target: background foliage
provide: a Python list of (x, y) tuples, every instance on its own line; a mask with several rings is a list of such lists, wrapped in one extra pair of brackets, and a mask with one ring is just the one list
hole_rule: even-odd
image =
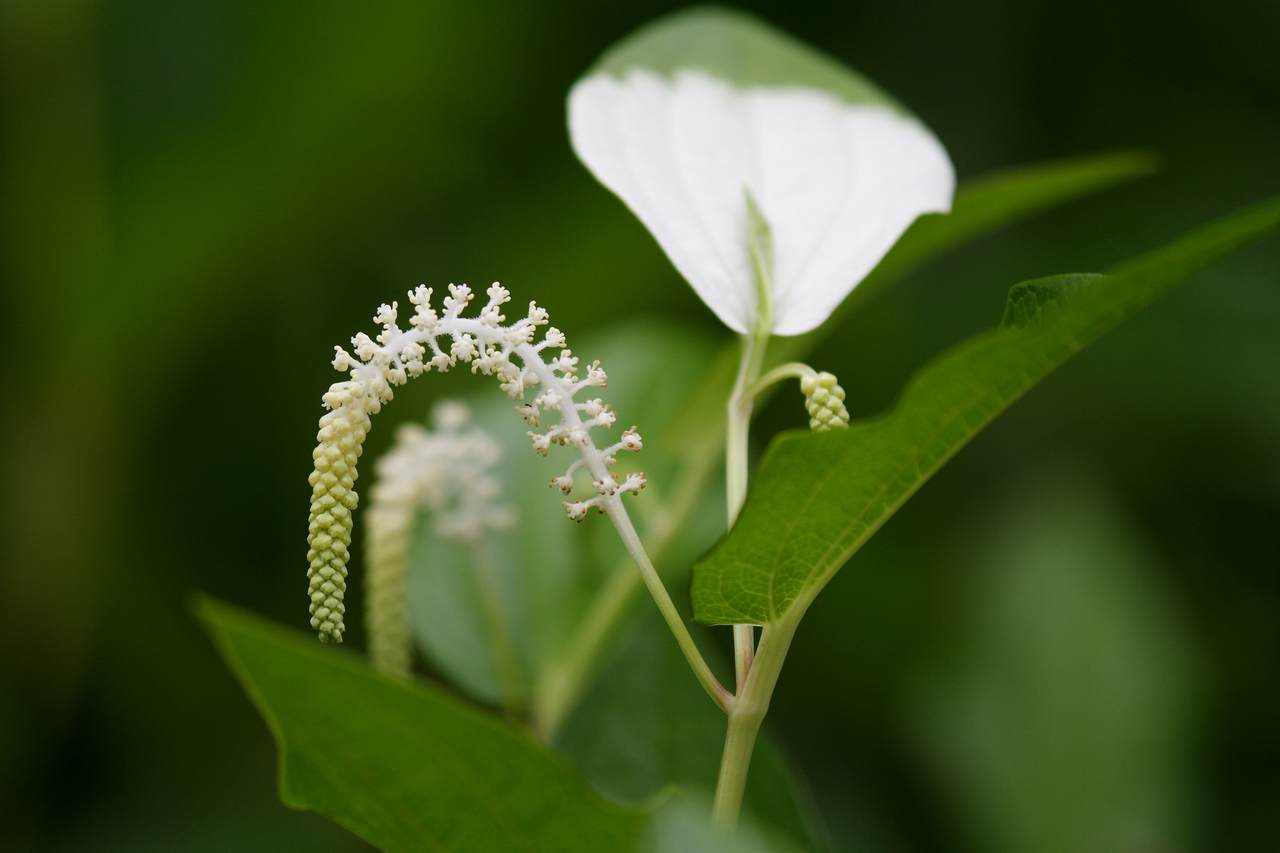
[[(20, 849), (276, 850), (288, 845), (359, 846), (340, 829), (277, 804), (270, 738), (190, 616), (188, 593), (203, 589), (284, 621), (302, 625), (305, 475), (328, 355), (381, 301), (421, 280), (500, 280), (552, 307), (557, 324), (579, 336), (617, 320), (681, 321), (723, 334), (635, 221), (573, 161), (563, 127), (563, 94), (602, 49), (670, 4), (561, 4), (320, 3), (298, 10), (245, 2), (15, 2), (0, 7), (0, 216), (4, 224), (0, 311), (13, 355), (3, 420), (5, 621), (0, 631), (0, 804), (8, 845)], [(1215, 268), (1073, 361), (968, 447), (835, 578), (802, 627), (770, 714), (771, 731), (813, 788), (838, 850), (1026, 850), (1046, 839), (1031, 830), (1055, 815), (1065, 829), (1106, 819), (1112, 789), (1150, 794), (1122, 811), (1136, 843), (1155, 835), (1185, 848), (1269, 849), (1280, 790), (1280, 687), (1274, 674), (1280, 592), (1271, 527), (1280, 508), (1279, 249), (1273, 240)], [(751, 9), (865, 72), (924, 118), (947, 144), (962, 178), (1007, 165), (1121, 146), (1151, 147), (1164, 158), (1161, 173), (981, 241), (870, 299), (813, 357), (842, 377), (854, 416), (884, 409), (929, 355), (990, 325), (1011, 283), (1056, 271), (1100, 269), (1280, 187), (1280, 10), (1247, 0), (1194, 9), (1146, 2), (986, 3), (751, 3)], [(422, 413), (450, 381), (408, 388), (372, 433), (369, 453), (386, 446), (393, 421)], [(782, 393), (764, 414), (759, 435), (800, 424), (798, 397)]]

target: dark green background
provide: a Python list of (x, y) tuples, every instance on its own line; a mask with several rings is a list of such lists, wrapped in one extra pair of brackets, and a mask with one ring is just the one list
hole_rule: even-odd
[[(362, 326), (376, 305), (422, 280), (501, 281), (552, 308), (558, 325), (579, 336), (623, 317), (679, 318), (724, 335), (636, 221), (575, 162), (564, 131), (564, 94), (600, 51), (671, 4), (118, 2), (11, 0), (0, 7), (0, 199), (5, 340), (0, 679), (0, 845), (10, 849), (267, 850), (356, 846), (342, 831), (276, 804), (271, 740), (191, 619), (186, 596), (200, 589), (303, 626), (305, 474), (331, 347)], [(827, 813), (834, 847), (873, 850), (1056, 849), (1055, 832), (1068, 833), (1135, 763), (1151, 798), (1130, 850), (1155, 838), (1177, 849), (1274, 849), (1280, 801), (1280, 548), (1280, 244), (1273, 240), (1211, 271), (1069, 365), (968, 448), (833, 582), (802, 628), (769, 719)], [(856, 416), (886, 407), (911, 371), (938, 349), (996, 321), (1010, 283), (1041, 274), (1103, 268), (1207, 218), (1280, 191), (1280, 6), (1269, 2), (882, 3), (749, 3), (751, 9), (866, 73), (922, 116), (947, 145), (962, 179), (1007, 165), (1119, 147), (1151, 148), (1163, 157), (1159, 174), (985, 239), (876, 298), (813, 359), (841, 376)], [(763, 415), (757, 435), (800, 424), (799, 405), (785, 393)], [(387, 418), (413, 417), (441, 387), (413, 391)], [(369, 441), (375, 455), (393, 432), (383, 424)], [(1107, 755), (1138, 753), (1117, 771)]]

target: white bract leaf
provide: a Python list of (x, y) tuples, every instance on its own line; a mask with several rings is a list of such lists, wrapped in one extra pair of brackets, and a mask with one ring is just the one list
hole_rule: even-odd
[(945, 150), (928, 129), (868, 82), (830, 60), (744, 16), (719, 10), (678, 14), (645, 29), (606, 54), (598, 66), (574, 86), (569, 99), (569, 126), (574, 149), (593, 174), (622, 200), (650, 230), (678, 270), (724, 323), (741, 334), (756, 330), (757, 285), (748, 250), (747, 194), (751, 194), (772, 231), (774, 265), (770, 291), (773, 335), (797, 335), (819, 326), (881, 259), (913, 221), (924, 213), (949, 211), (956, 179)]

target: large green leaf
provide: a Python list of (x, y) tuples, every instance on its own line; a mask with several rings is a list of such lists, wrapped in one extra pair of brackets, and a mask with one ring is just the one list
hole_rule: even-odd
[(749, 818), (732, 837), (711, 831), (709, 802), (674, 788), (642, 809), (603, 800), (564, 760), (520, 731), (431, 687), (381, 676), (347, 651), (317, 644), (312, 635), (284, 627), (212, 599), (202, 598), (196, 608), (224, 659), (270, 727), (280, 751), (280, 796), (287, 806), (321, 813), (385, 851), (545, 851), (549, 853), (651, 851), (655, 853), (713, 853), (743, 850), (780, 853), (794, 849), (784, 838)]
[(380, 676), (346, 651), (319, 646), (310, 635), (275, 625), (227, 605), (205, 599), (197, 609), (225, 659), (269, 725), (280, 749), (280, 796), (287, 805), (321, 813), (386, 851), (459, 850), (584, 851), (640, 849), (648, 821), (641, 812), (605, 801), (565, 763), (524, 734), (435, 690)]
[(1280, 201), (1272, 200), (1190, 234), (1166, 248), (1126, 264), (1113, 275), (1066, 275), (1018, 284), (1011, 290), (1003, 324), (954, 348), (922, 370), (910, 384), (898, 406), (887, 415), (854, 425), (844, 432), (818, 435), (788, 434), (775, 441), (762, 461), (740, 519), (726, 539), (695, 567), (693, 598), (697, 619), (712, 623), (768, 623), (801, 613), (838, 569), (923, 483), (986, 424), (1071, 355), (1158, 297), (1167, 288), (1280, 224)]

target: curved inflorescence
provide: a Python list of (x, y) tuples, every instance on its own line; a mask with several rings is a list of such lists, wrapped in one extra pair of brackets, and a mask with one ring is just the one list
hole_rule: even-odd
[(377, 670), (400, 676), (409, 674), (411, 653), (407, 574), (409, 540), (418, 511), (427, 510), (434, 533), (447, 539), (473, 544), (491, 532), (509, 528), (515, 518), (509, 508), (497, 504), (502, 485), (492, 472), (501, 457), (501, 446), (480, 428), (464, 429), (470, 416), (466, 405), (451, 402), (438, 404), (433, 411), (434, 430), (415, 424), (405, 424), (398, 428), (393, 446), (375, 464), (375, 480), (370, 490), (370, 504), (364, 515), (367, 531), (365, 547), (367, 585), (366, 622), (371, 662)]
[[(470, 364), (472, 372), (493, 376), (510, 398), (524, 401), (527, 392), (538, 389), (532, 400), (516, 407), (527, 423), (539, 430), (528, 432), (535, 450), (546, 455), (552, 445), (573, 446), (581, 457), (551, 484), (567, 494), (572, 492), (576, 473), (584, 469), (591, 478), (596, 493), (587, 499), (562, 502), (569, 517), (580, 521), (592, 507), (604, 513), (620, 505), (621, 494), (639, 492), (645, 485), (643, 472), (617, 477), (611, 472), (618, 452), (640, 450), (643, 441), (633, 427), (617, 442), (599, 449), (591, 438), (592, 429), (612, 427), (618, 418), (600, 398), (577, 403), (576, 397), (586, 389), (604, 387), (608, 378), (598, 361), (586, 366), (585, 375), (579, 376), (579, 361), (566, 346), (565, 334), (549, 324), (548, 312), (531, 301), (526, 315), (508, 324), (502, 309), (511, 299), (509, 291), (496, 282), (487, 289), (488, 300), (476, 317), (461, 316), (475, 297), (468, 285), (450, 285), (440, 313), (431, 305), (432, 289), (420, 285), (408, 294), (415, 311), (406, 330), (398, 326), (398, 304), (381, 305), (373, 320), (383, 327), (375, 340), (361, 332), (351, 339), (354, 355), (336, 346), (333, 366), (351, 378), (333, 384), (322, 400), (329, 411), (321, 418), (310, 481), (312, 488), (308, 557), (311, 624), (323, 641), (341, 642), (344, 633), (345, 593), (358, 461), (372, 416), (394, 397), (393, 388), (429, 371), (445, 372), (460, 363)], [(559, 414), (556, 423), (541, 427), (546, 413)]]
[(820, 372), (800, 379), (801, 390), (805, 397), (805, 406), (810, 418), (810, 431), (819, 432), (848, 428), (850, 417), (844, 403), (845, 392), (833, 374), (826, 372)]

